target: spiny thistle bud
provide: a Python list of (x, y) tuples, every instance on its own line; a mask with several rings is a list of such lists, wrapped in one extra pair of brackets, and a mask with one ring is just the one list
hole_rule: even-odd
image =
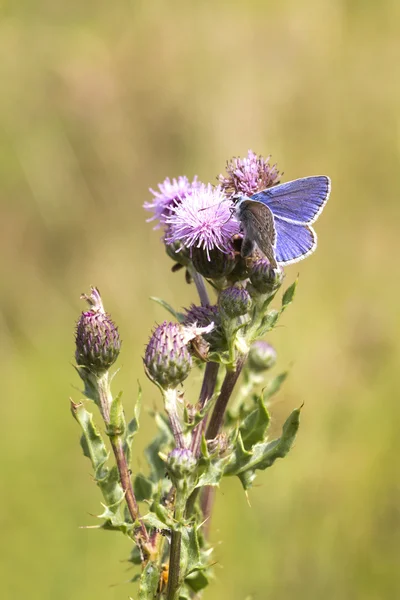
[(169, 454), (167, 460), (167, 468), (170, 474), (172, 479), (178, 480), (183, 479), (193, 472), (196, 466), (196, 460), (191, 450), (184, 448), (174, 448)]
[(233, 286), (221, 291), (219, 298), (219, 306), (223, 314), (230, 318), (235, 318), (247, 314), (251, 307), (252, 301), (248, 292), (243, 288)]
[(271, 368), (275, 364), (276, 360), (276, 352), (272, 346), (265, 341), (261, 340), (253, 342), (250, 348), (247, 365), (250, 370), (254, 372), (262, 372)]
[(76, 349), (75, 356), (78, 366), (83, 366), (96, 375), (99, 376), (106, 372), (118, 358), (120, 352), (121, 342), (118, 331), (110, 316), (104, 310), (100, 294), (98, 288), (92, 288), (90, 296), (82, 294), (81, 298), (87, 300), (90, 306), (89, 310), (82, 313), (77, 325), (76, 332)]
[(272, 293), (280, 287), (282, 283), (284, 275), (283, 271), (279, 268), (275, 269), (271, 266), (267, 259), (262, 258), (255, 261), (250, 268), (250, 280), (257, 292), (264, 294)]
[(180, 324), (164, 322), (155, 329), (148, 344), (145, 352), (144, 363), (148, 377), (164, 389), (174, 389), (185, 380), (189, 373), (192, 366), (192, 359), (188, 347), (188, 341), (185, 337), (184, 333), (184, 329)]
[(226, 349), (227, 345), (226, 337), (221, 325), (221, 318), (218, 307), (214, 305), (198, 306), (192, 304), (189, 309), (185, 309), (187, 313), (183, 322), (184, 326), (189, 326), (196, 324), (200, 327), (206, 327), (213, 323), (214, 323), (214, 328), (208, 333), (202, 335), (202, 336), (210, 346), (210, 352), (219, 351)]
[(236, 263), (234, 252), (224, 253), (217, 248), (211, 249), (208, 252), (202, 248), (193, 248), (192, 253), (192, 260), (194, 268), (204, 277), (211, 279), (220, 279), (230, 274), (234, 268)]

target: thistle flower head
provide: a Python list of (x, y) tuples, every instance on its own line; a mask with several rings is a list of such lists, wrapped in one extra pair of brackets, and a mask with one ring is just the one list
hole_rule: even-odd
[(169, 233), (166, 239), (167, 243), (172, 243), (179, 241), (187, 248), (202, 248), (205, 252), (208, 260), (211, 261), (210, 252), (215, 249), (227, 254), (233, 254), (232, 237), (239, 232), (240, 228), (239, 224), (232, 212), (232, 205), (219, 187), (214, 188), (209, 184), (192, 190), (190, 196), (186, 196), (181, 202), (170, 207), (170, 214), (166, 219), (169, 229)]
[(233, 286), (228, 288), (227, 288), (220, 293), (219, 300), (219, 305), (223, 313), (229, 318), (236, 318), (245, 315), (250, 310), (252, 302), (250, 295), (244, 288)]
[(191, 183), (186, 176), (181, 176), (171, 179), (167, 177), (162, 183), (158, 184), (159, 191), (149, 188), (154, 197), (151, 202), (145, 202), (143, 206), (145, 209), (154, 213), (148, 221), (158, 220), (155, 230), (161, 227), (170, 213), (170, 208), (180, 202), (187, 196), (191, 194), (194, 189), (198, 189), (201, 185), (196, 175)]
[(90, 306), (89, 310), (83, 312), (77, 324), (76, 331), (76, 349), (75, 356), (78, 366), (82, 366), (86, 367), (93, 373), (98, 376), (106, 372), (117, 359), (120, 351), (121, 343), (118, 331), (110, 316), (105, 311), (102, 302), (100, 294), (97, 288), (92, 288), (90, 296), (82, 295), (81, 298), (86, 299)]
[(258, 156), (250, 149), (246, 158), (233, 158), (226, 166), (227, 175), (221, 174), (218, 179), (224, 192), (227, 196), (237, 194), (248, 196), (272, 186), (279, 182), (280, 174), (276, 166), (269, 163), (270, 157), (265, 158)]
[(276, 352), (272, 346), (265, 341), (261, 340), (253, 342), (250, 348), (248, 360), (248, 366), (251, 371), (256, 372), (262, 372), (271, 368), (275, 364), (276, 360)]
[(192, 366), (192, 359), (187, 345), (188, 343), (184, 336), (184, 330), (178, 323), (164, 322), (155, 329), (146, 348), (144, 359), (143, 359), (147, 374), (151, 380), (152, 380), (164, 389), (174, 389), (186, 379)]

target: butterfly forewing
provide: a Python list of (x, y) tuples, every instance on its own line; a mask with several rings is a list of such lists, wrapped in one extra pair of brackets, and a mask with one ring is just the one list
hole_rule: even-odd
[(255, 194), (251, 198), (251, 199), (265, 204), (272, 212), (274, 216), (301, 224), (310, 224), (314, 222), (322, 211), (330, 193), (330, 179), (326, 176), (312, 176), (277, 185)]

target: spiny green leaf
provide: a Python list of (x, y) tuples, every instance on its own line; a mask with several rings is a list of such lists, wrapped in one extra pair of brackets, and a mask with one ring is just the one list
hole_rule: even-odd
[(138, 384), (139, 386), (137, 399), (134, 410), (134, 416), (128, 424), (124, 438), (124, 450), (127, 460), (128, 464), (130, 464), (131, 460), (132, 441), (139, 429), (139, 421), (141, 405), (142, 391), (140, 384)]
[(284, 424), (281, 437), (271, 442), (258, 443), (252, 447), (251, 451), (247, 451), (243, 443), (241, 436), (239, 435), (236, 443), (234, 452), (225, 470), (225, 475), (237, 475), (241, 481), (244, 489), (248, 489), (251, 485), (256, 475), (256, 470), (263, 470), (271, 466), (277, 458), (283, 458), (289, 451), (295, 438), (299, 425), (299, 421), (300, 409), (295, 409), (288, 418)]
[(116, 436), (125, 434), (126, 424), (122, 402), (122, 391), (112, 400), (110, 407), (110, 422), (107, 427), (107, 434), (110, 436)]
[(168, 312), (174, 316), (179, 323), (183, 322), (185, 318), (184, 314), (177, 311), (170, 305), (165, 301), (157, 297), (155, 297), (151, 296), (150, 299), (157, 303), (167, 310)]
[(148, 562), (141, 575), (138, 596), (138, 600), (148, 600), (156, 597), (157, 593), (157, 589), (159, 584), (159, 579), (160, 575), (159, 570), (157, 563), (151, 561)]
[(267, 384), (263, 390), (263, 397), (265, 401), (270, 399), (274, 394), (278, 392), (281, 386), (286, 379), (288, 375), (288, 370), (279, 374), (274, 378), (270, 381)]
[(248, 415), (240, 427), (240, 432), (244, 446), (247, 450), (257, 443), (263, 441), (270, 421), (270, 417), (266, 407), (263, 401), (263, 397), (259, 396), (257, 404), (257, 408)]
[(201, 467), (202, 472), (195, 487), (200, 488), (204, 486), (218, 486), (220, 481), (223, 476), (225, 467), (229, 460), (229, 456), (223, 458), (213, 459), (208, 460), (206, 465), (203, 467)]
[(154, 487), (154, 483), (143, 475), (140, 473), (135, 477), (133, 486), (136, 499), (139, 502), (146, 500), (150, 500), (152, 498), (153, 494)]
[(298, 282), (297, 278), (285, 291), (282, 298), (282, 312), (291, 304), (294, 298), (295, 293)]

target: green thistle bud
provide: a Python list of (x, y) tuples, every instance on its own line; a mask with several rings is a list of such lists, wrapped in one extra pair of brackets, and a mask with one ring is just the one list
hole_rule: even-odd
[(227, 276), (234, 269), (236, 262), (234, 253), (228, 254), (222, 252), (216, 248), (209, 250), (209, 257), (207, 256), (207, 252), (202, 248), (198, 248), (194, 247), (192, 251), (192, 260), (194, 268), (203, 276), (209, 279), (220, 279)]
[(189, 373), (192, 366), (192, 359), (188, 347), (188, 341), (184, 334), (184, 329), (180, 324), (164, 322), (155, 329), (148, 343), (143, 361), (149, 378), (160, 386), (165, 390), (170, 389), (174, 389), (185, 380)]
[(76, 328), (76, 349), (75, 356), (78, 366), (84, 366), (91, 372), (98, 376), (104, 374), (118, 358), (121, 346), (121, 342), (118, 331), (110, 316), (104, 310), (100, 294), (97, 288), (92, 288), (90, 296), (82, 295), (81, 298), (86, 299), (90, 306), (90, 309), (82, 313)]
[(243, 288), (233, 286), (221, 291), (219, 298), (219, 305), (221, 312), (229, 318), (234, 318), (242, 316), (248, 313), (252, 304), (252, 300), (248, 292)]
[(281, 286), (284, 277), (284, 273), (280, 268), (274, 269), (266, 259), (262, 258), (255, 261), (251, 266), (249, 275), (251, 283), (252, 283), (256, 291), (262, 294), (270, 294), (276, 290)]
[(193, 472), (196, 466), (197, 462), (191, 450), (184, 448), (174, 448), (169, 454), (167, 460), (167, 468), (170, 475), (173, 480), (180, 480), (185, 478)]
[(276, 360), (276, 352), (272, 346), (265, 341), (261, 340), (257, 340), (251, 345), (247, 364), (249, 369), (254, 372), (262, 372), (271, 368), (275, 364)]

